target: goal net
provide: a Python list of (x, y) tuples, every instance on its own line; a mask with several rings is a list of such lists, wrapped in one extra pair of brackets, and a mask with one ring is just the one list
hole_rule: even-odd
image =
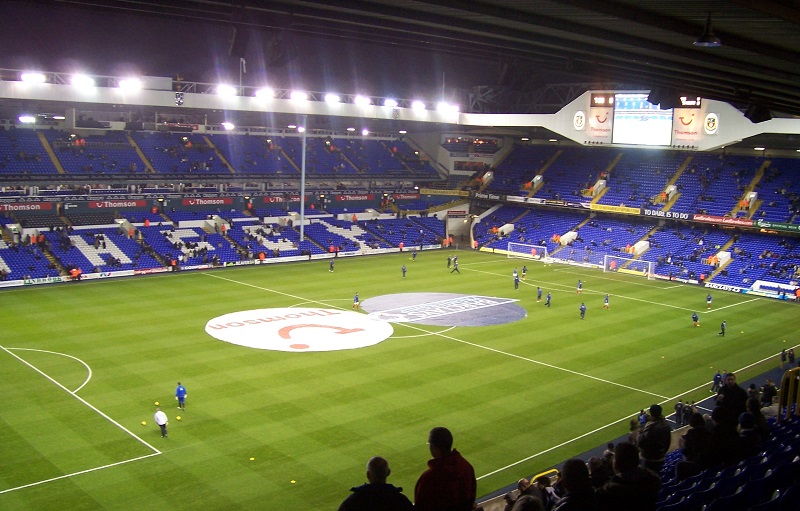
[(549, 260), (549, 255), (546, 246), (532, 245), (514, 242), (509, 242), (508, 247), (507, 254), (509, 258), (521, 258), (545, 261)]
[(655, 273), (655, 265), (653, 262), (624, 257), (609, 255), (605, 255), (603, 263), (603, 272), (614, 272), (628, 274), (647, 278), (649, 280), (653, 280)]

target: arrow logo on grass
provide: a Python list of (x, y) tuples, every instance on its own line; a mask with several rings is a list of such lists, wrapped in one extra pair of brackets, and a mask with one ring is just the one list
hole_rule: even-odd
[(287, 339), (291, 339), (291, 331), (298, 328), (327, 328), (336, 330), (335, 334), (346, 334), (364, 331), (363, 329), (359, 328), (348, 329), (347, 328), (328, 325), (312, 324), (303, 324), (299, 325), (294, 325), (281, 328), (278, 332), (281, 338)]

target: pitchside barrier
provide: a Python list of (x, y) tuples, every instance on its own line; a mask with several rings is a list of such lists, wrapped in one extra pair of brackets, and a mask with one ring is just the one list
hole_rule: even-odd
[(793, 416), (800, 415), (800, 367), (787, 370), (783, 375), (779, 387), (779, 413), (777, 419), (779, 423), (782, 420), (788, 420)]

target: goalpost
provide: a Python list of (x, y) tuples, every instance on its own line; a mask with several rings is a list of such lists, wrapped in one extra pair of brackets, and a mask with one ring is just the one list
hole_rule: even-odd
[(532, 245), (514, 242), (508, 242), (507, 258), (521, 258), (549, 262), (550, 260), (548, 251), (546, 246)]
[(655, 276), (655, 265), (653, 262), (625, 257), (609, 255), (605, 255), (603, 263), (603, 272), (612, 272), (623, 273), (647, 278), (649, 280), (654, 280)]

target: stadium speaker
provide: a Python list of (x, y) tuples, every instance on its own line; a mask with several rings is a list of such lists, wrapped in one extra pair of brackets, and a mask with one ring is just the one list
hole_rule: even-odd
[(231, 26), (230, 30), (229, 45), (229, 56), (237, 58), (244, 58), (246, 52), (249, 40), (249, 31), (246, 29), (239, 29), (235, 26)]
[(762, 105), (753, 103), (749, 105), (745, 113), (745, 117), (749, 120), (754, 123), (759, 123), (767, 121), (772, 119), (772, 116), (768, 108)]

